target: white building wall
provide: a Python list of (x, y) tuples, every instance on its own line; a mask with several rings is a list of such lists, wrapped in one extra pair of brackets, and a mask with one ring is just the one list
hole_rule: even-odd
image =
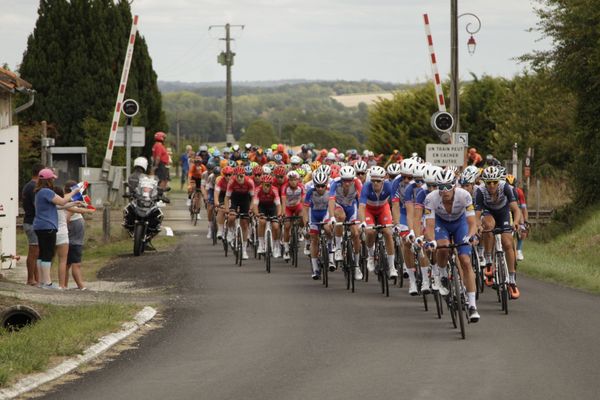
[(11, 104), (11, 97), (9, 93), (5, 92), (0, 92), (0, 129), (9, 127), (12, 123), (11, 112), (12, 109)]
[(16, 226), (18, 211), (18, 157), (19, 151), (18, 126), (11, 126), (0, 130), (0, 159), (2, 168), (0, 168), (0, 182), (2, 182), (2, 188), (0, 192), (0, 252), (7, 254), (16, 255)]

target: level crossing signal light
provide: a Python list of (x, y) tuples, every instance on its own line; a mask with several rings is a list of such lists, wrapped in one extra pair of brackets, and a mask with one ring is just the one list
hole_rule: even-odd
[(447, 144), (451, 142), (450, 132), (454, 124), (454, 120), (451, 114), (445, 111), (438, 111), (432, 115), (431, 120), (431, 125), (433, 129), (437, 132), (439, 137), (442, 142)]
[(128, 99), (123, 102), (123, 112), (125, 116), (131, 118), (135, 116), (138, 112), (139, 110), (139, 106), (137, 102), (132, 99)]

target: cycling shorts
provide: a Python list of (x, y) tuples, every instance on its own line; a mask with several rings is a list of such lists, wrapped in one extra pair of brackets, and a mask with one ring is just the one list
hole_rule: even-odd
[(249, 211), (251, 201), (251, 197), (249, 193), (244, 193), (232, 192), (230, 199), (230, 209), (235, 211), (239, 211), (239, 213), (247, 214)]
[(264, 214), (264, 216), (269, 217), (273, 217), (277, 216), (277, 209), (275, 204), (274, 203), (268, 204), (263, 204), (259, 203), (258, 205), (258, 209), (259, 213)]
[[(450, 222), (444, 220), (436, 216), (435, 219), (435, 240), (448, 240), (452, 239), (455, 244), (466, 243), (469, 238), (468, 233), (469, 229), (465, 214), (457, 220)], [(459, 255), (464, 254), (471, 255), (471, 246), (468, 245), (457, 247), (457, 251)]]
[(207, 199), (208, 204), (214, 205), (214, 189), (210, 189), (207, 191), (208, 197), (208, 201)]
[(285, 215), (286, 217), (297, 216), (301, 215), (302, 209), (303, 209), (303, 205), (304, 204), (300, 203), (295, 206), (291, 207), (285, 207)]
[(374, 208), (375, 207), (365, 207), (365, 221), (367, 225), (383, 225), (392, 223), (392, 217), (389, 204), (385, 203), (383, 206)]
[(223, 206), (224, 204), (226, 193), (221, 191), (219, 194), (218, 201), (219, 199), (219, 205)]
[(501, 229), (503, 233), (508, 233), (512, 232), (510, 209), (508, 205), (498, 210), (491, 210), (485, 209), (483, 212), (483, 216), (490, 215), (494, 218), (495, 222), (495, 227)]
[(321, 223), (329, 219), (328, 210), (313, 210), (311, 209), (309, 213), (309, 232), (312, 234), (319, 234), (319, 227), (316, 223)]
[(348, 206), (344, 206), (337, 203), (335, 208), (336, 210), (340, 209), (344, 211), (345, 215), (345, 221), (343, 222), (349, 222), (358, 220), (357, 215), (357, 205), (358, 204), (354, 203)]
[(201, 177), (196, 177), (192, 176), (190, 179), (190, 183), (192, 183), (192, 181), (195, 185), (195, 189), (199, 191), (201, 187), (201, 181), (202, 181)]

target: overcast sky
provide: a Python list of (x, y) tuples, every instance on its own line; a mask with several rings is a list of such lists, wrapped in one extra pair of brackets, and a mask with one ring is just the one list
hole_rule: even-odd
[[(367, 79), (404, 83), (428, 80), (431, 74), (426, 44), (422, 14), (429, 13), (435, 48), (438, 55), (440, 74), (447, 76), (450, 68), (449, 47), (450, 0), (437, 0), (134, 0), (132, 6), (133, 13), (139, 14), (139, 31), (146, 39), (155, 70), (160, 80), (178, 81), (222, 81), (226, 70), (216, 62), (217, 54), (224, 48), (223, 29), (208, 30), (209, 25), (232, 24), (245, 24), (245, 30), (231, 30), (236, 39), (232, 47), (237, 54), (233, 71), (233, 80), (324, 79), (362, 80)], [(463, 78), (470, 73), (510, 77), (524, 68), (512, 59), (534, 49), (548, 48), (548, 41), (539, 41), (539, 34), (526, 32), (538, 22), (532, 8), (536, 5), (529, 0), (459, 0), (459, 13), (471, 12), (479, 15), (483, 26), (475, 37), (478, 44), (475, 55), (469, 56), (466, 45), (469, 36), (465, 30), (466, 23), (473, 21), (467, 17), (460, 18), (460, 73)], [(0, 64), (6, 62), (13, 69), (20, 63), (28, 35), (33, 31), (37, 17), (38, 0), (0, 0), (2, 11), (0, 15)]]

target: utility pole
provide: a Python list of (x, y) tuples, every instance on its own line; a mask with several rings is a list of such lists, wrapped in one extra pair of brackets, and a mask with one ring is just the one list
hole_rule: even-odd
[(454, 125), (453, 132), (460, 132), (460, 125), (459, 114), (460, 110), (459, 103), (459, 91), (458, 42), (458, 9), (457, 0), (451, 0), (451, 83), (450, 106), (450, 112), (454, 120)]
[(232, 25), (228, 23), (224, 25), (213, 25), (209, 26), (209, 31), (213, 28), (224, 28), (226, 36), (220, 39), (226, 41), (226, 51), (220, 53), (217, 60), (219, 64), (226, 66), (226, 101), (225, 124), (226, 141), (233, 141), (233, 127), (232, 92), (231, 66), (233, 66), (235, 53), (232, 52), (230, 46), (230, 42), (235, 39), (231, 39), (230, 30), (231, 27), (238, 27), (244, 29), (245, 25)]
[(177, 112), (176, 117), (176, 142), (177, 154), (176, 173), (176, 177), (179, 177), (179, 157), (181, 157), (180, 150), (180, 121)]

